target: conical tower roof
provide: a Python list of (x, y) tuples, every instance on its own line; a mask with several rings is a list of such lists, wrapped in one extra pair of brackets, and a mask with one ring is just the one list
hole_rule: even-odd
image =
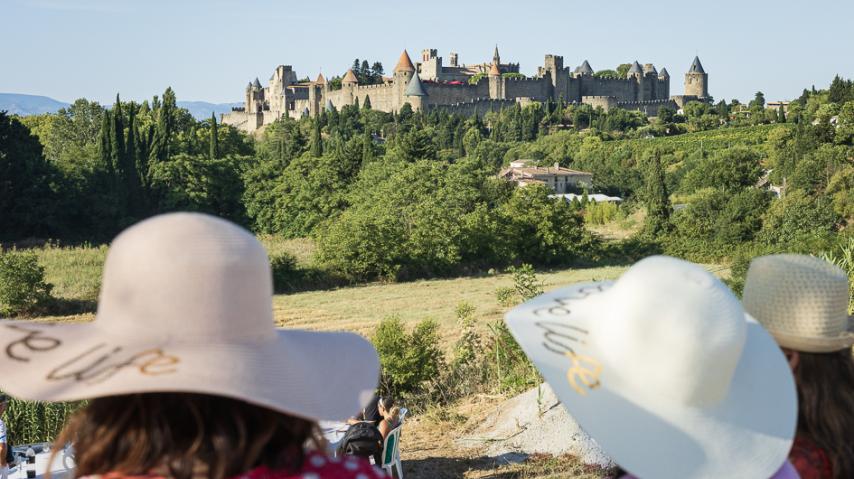
[(352, 70), (353, 69), (348, 69), (348, 70), (342, 80), (342, 84), (347, 84), (349, 83), (356, 84), (358, 83), (358, 79)]
[(488, 74), (490, 76), (500, 76), (501, 74), (500, 70), (497, 63), (493, 62), (491, 66), (490, 70)]
[(628, 72), (629, 77), (630, 76), (636, 74), (642, 74), (642, 69), (638, 61), (635, 61)]
[(407, 86), (405, 90), (405, 96), (427, 96), (427, 94), (423, 87), (418, 74), (416, 72), (412, 77)]
[(667, 68), (662, 68), (662, 69), (659, 73), (659, 77), (662, 78), (669, 78), (670, 76), (666, 69)]
[(705, 72), (699, 59), (696, 55), (689, 70), (689, 73), (705, 73)]
[(320, 72), (316, 80), (315, 79), (315, 83), (320, 84), (326, 84), (326, 79)]
[(253, 86), (256, 88), (261, 88), (261, 85), (259, 80), (256, 76), (255, 82), (254, 80)]
[(594, 71), (587, 60), (585, 60), (582, 65), (577, 69), (578, 73), (585, 74), (589, 74), (593, 75)]
[(496, 43), (494, 50), (493, 59), (494, 63), (500, 63), (500, 57), (497, 45)]
[(394, 70), (395, 73), (400, 72), (414, 72), (415, 68), (406, 50), (404, 50), (400, 56), (399, 60)]

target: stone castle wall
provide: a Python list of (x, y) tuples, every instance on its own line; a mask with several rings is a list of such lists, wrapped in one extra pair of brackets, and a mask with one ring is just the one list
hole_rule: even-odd
[(493, 99), (486, 97), (453, 104), (434, 105), (429, 107), (429, 111), (438, 111), (466, 116), (472, 116), (476, 115), (481, 116), (485, 115), (487, 112), (498, 111), (505, 108), (509, 108), (514, 106), (517, 101), (508, 99)]
[(551, 97), (552, 87), (550, 78), (546, 77), (540, 78), (504, 78), (505, 86), (504, 85), (505, 98), (509, 99), (522, 97), (529, 98), (539, 101), (545, 101)]

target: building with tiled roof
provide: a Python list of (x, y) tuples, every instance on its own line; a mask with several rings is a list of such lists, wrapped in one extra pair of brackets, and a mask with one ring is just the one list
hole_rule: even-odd
[(591, 173), (562, 167), (557, 163), (550, 167), (536, 166), (533, 160), (516, 160), (499, 173), (499, 177), (508, 181), (512, 181), (521, 187), (537, 184), (545, 185), (557, 194), (579, 192), (592, 187), (593, 174)]

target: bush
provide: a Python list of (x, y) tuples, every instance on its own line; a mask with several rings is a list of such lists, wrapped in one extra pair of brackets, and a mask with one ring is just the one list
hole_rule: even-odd
[(274, 290), (278, 293), (289, 291), (296, 289), (300, 280), (302, 279), (302, 275), (297, 266), (297, 259), (292, 255), (285, 252), (281, 252), (270, 258), (271, 269), (273, 278)]
[(44, 269), (38, 262), (36, 254), (32, 252), (21, 252), (12, 250), (0, 254), (0, 315), (12, 316), (33, 313), (45, 307), (51, 299), (52, 285), (44, 281)]
[(444, 356), (439, 347), (438, 325), (434, 320), (428, 319), (419, 322), (411, 333), (407, 332), (401, 319), (395, 315), (381, 321), (371, 340), (378, 353), (382, 369), (380, 387), (383, 393), (398, 398), (410, 397), (428, 390), (430, 382), (438, 377), (444, 363)]

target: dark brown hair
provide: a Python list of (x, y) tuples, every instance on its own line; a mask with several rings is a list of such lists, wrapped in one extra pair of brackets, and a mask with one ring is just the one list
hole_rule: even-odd
[(221, 479), (237, 475), (259, 466), (266, 466), (271, 469), (298, 472), (302, 465), (304, 445), (308, 442), (320, 449), (322, 440), (315, 422), (291, 416), (235, 399), (201, 394), (179, 393), (150, 393), (106, 397), (94, 399), (73, 417), (56, 441), (56, 450), (71, 441), (75, 448), (76, 477), (110, 473), (125, 475), (157, 474), (182, 479), (197, 477)]
[(854, 358), (849, 348), (838, 352), (822, 354), (799, 352), (799, 361), (795, 370), (799, 404), (798, 433), (810, 439), (826, 452), (831, 460), (834, 479), (847, 479), (854, 478)]

